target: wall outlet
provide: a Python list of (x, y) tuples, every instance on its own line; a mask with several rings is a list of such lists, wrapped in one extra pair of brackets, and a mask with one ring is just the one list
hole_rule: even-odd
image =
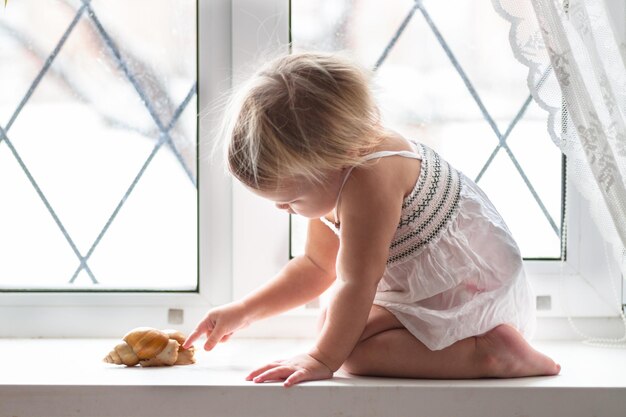
[(168, 312), (168, 324), (170, 324), (179, 325), (184, 323), (184, 310), (182, 309), (169, 309)]
[(551, 310), (552, 308), (551, 296), (549, 295), (541, 295), (536, 297), (536, 309), (539, 310), (545, 311), (547, 310)]

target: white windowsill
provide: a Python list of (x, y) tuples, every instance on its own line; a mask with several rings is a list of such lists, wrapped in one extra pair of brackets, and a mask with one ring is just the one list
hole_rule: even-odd
[(235, 339), (210, 353), (198, 352), (196, 365), (167, 368), (128, 368), (105, 364), (99, 361), (118, 341), (109, 339), (0, 339), (0, 350), (4, 358), (0, 373), (0, 416), (151, 416), (256, 416), (404, 416), (492, 416), (626, 416), (626, 350), (590, 347), (575, 341), (534, 342), (534, 346), (561, 363), (563, 370), (560, 376), (498, 380), (411, 380), (376, 378), (357, 378), (339, 374), (332, 380), (306, 383), (286, 390), (279, 382), (257, 385), (243, 379), (254, 366), (307, 349), (312, 341), (305, 340)]

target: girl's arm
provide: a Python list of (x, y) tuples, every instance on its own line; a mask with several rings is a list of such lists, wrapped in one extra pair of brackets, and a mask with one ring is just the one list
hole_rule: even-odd
[(210, 351), (220, 342), (226, 342), (234, 332), (257, 320), (274, 315), (305, 303), (316, 297), (329, 287), (335, 278), (335, 264), (338, 248), (338, 238), (320, 220), (316, 219), (309, 222), (307, 243), (305, 249), (305, 255), (293, 259), (270, 281), (240, 301), (227, 304), (210, 310), (200, 322), (184, 343), (183, 347), (188, 348), (198, 339), (203, 336), (208, 337), (203, 348)]
[(275, 315), (306, 303), (323, 293), (332, 283), (336, 279), (335, 266), (339, 244), (337, 236), (317, 218), (308, 221), (308, 232), (304, 255), (296, 257), (289, 261), (273, 279), (241, 300), (248, 321), (254, 321)]
[[(388, 166), (387, 169), (355, 169), (343, 190), (341, 210), (339, 214), (341, 222), (341, 237), (338, 255), (337, 274), (339, 281), (339, 287), (328, 308), (324, 325), (315, 347), (308, 354), (298, 355), (289, 359), (272, 362), (251, 372), (246, 379), (260, 382), (275, 380), (285, 380), (284, 385), (288, 387), (303, 381), (327, 379), (340, 367), (354, 348), (365, 327), (378, 283), (384, 273), (390, 245), (400, 219), (403, 194)], [(388, 161), (378, 161), (378, 165), (385, 165)]]
[(391, 242), (399, 222), (403, 197), (393, 177), (382, 175), (387, 170), (356, 169), (350, 180), (352, 184), (347, 185), (342, 196), (341, 216), (341, 241), (338, 256), (337, 274), (339, 281), (339, 288), (329, 306), (325, 323), (315, 348), (310, 352), (311, 356), (324, 364), (333, 372), (339, 368), (354, 348), (365, 327), (372, 304), (378, 283), (384, 272)]

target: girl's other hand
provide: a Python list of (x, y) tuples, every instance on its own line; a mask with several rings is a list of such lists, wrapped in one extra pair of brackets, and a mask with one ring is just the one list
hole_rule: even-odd
[(248, 325), (243, 305), (239, 303), (234, 302), (210, 310), (196, 328), (189, 336), (183, 344), (183, 348), (187, 349), (198, 339), (202, 336), (206, 336), (207, 338), (203, 348), (208, 351), (212, 350), (218, 343), (227, 341), (232, 335), (236, 331)]
[(284, 386), (289, 387), (300, 382), (307, 381), (328, 379), (332, 378), (333, 373), (326, 365), (307, 354), (301, 354), (290, 359), (277, 361), (271, 363), (257, 369), (250, 373), (245, 379), (259, 383), (270, 381), (284, 380)]

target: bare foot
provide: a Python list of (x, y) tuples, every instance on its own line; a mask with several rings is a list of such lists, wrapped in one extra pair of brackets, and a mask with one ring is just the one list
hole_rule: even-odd
[(509, 325), (503, 324), (476, 338), (477, 352), (485, 366), (485, 377), (491, 377), (504, 378), (549, 375), (557, 375), (562, 368), (547, 356), (533, 349), (516, 329)]

